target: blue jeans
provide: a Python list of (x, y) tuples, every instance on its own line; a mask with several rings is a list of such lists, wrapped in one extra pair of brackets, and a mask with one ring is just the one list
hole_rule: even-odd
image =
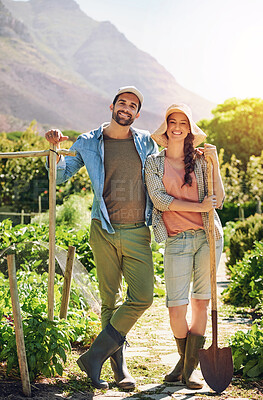
[[(166, 286), (166, 303), (167, 307), (171, 307), (188, 304), (189, 298), (190, 284), (192, 280), (192, 289), (191, 298), (207, 300), (211, 298), (210, 277), (210, 251), (205, 232), (202, 228), (198, 230), (188, 230), (180, 233), (175, 236), (169, 237), (166, 241), (164, 257), (164, 266)], [(216, 241), (216, 266), (218, 267), (223, 247), (223, 239)]]

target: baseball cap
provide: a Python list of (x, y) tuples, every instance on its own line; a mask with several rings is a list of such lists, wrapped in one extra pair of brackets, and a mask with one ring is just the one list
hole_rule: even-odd
[(114, 99), (118, 96), (123, 93), (131, 93), (135, 95), (136, 95), (139, 100), (142, 106), (142, 104), (144, 99), (142, 93), (134, 86), (125, 86), (120, 88), (119, 88), (114, 98)]

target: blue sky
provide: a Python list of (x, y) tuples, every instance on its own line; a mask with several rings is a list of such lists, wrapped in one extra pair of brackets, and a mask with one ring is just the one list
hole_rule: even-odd
[(222, 102), (228, 98), (233, 97), (243, 98), (250, 97), (263, 97), (263, 21), (263, 0), (134, 0), (130, 1), (118, 0), (75, 0), (86, 14), (99, 21), (111, 21), (117, 28), (121, 32), (140, 49), (150, 54), (170, 72), (182, 86), (216, 103)]

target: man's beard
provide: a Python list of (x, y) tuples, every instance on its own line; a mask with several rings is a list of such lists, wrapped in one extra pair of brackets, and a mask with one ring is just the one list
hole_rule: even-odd
[(122, 112), (120, 111), (119, 110), (116, 114), (113, 108), (112, 116), (113, 120), (115, 120), (119, 125), (124, 126), (129, 126), (134, 122), (135, 118), (130, 117), (126, 119), (119, 116), (118, 113)]

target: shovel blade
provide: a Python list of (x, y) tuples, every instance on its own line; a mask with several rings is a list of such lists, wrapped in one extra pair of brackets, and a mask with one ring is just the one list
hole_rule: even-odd
[(206, 382), (215, 392), (220, 393), (225, 390), (230, 383), (232, 379), (233, 375), (233, 362), (231, 348), (229, 347), (225, 347), (220, 349), (212, 344), (208, 349), (203, 349), (199, 350), (199, 355), (200, 365), (201, 371)]

